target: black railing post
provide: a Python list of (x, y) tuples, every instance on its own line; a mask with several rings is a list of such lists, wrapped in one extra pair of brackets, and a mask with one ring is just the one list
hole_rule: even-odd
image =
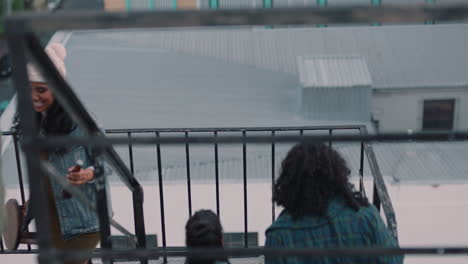
[[(366, 194), (364, 185), (363, 181), (364, 171), (364, 143), (365, 142), (361, 141), (360, 146), (360, 159), (359, 178), (359, 190), (361, 194), (365, 197), (366, 197)], [(361, 129), (359, 129), (360, 134), (363, 135), (364, 135), (363, 130)]]
[[(220, 217), (220, 206), (219, 187), (219, 169), (218, 144), (216, 141), (214, 145), (215, 163), (215, 175), (216, 201), (216, 209), (218, 217)], [(217, 138), (218, 134), (218, 132), (216, 131), (214, 131), (214, 135), (215, 139)]]
[[(271, 166), (272, 172), (272, 179), (271, 177), (272, 183), (272, 198), (274, 193), (275, 175), (275, 169), (276, 171), (275, 162), (275, 143), (276, 142), (272, 141), (271, 146), (272, 162)], [(274, 222), (275, 218), (275, 205), (273, 199), (272, 200), (272, 223)], [(275, 135), (275, 133), (274, 129), (271, 133), (272, 137), (276, 136)]]
[[(333, 134), (333, 129), (329, 129), (329, 136), (331, 137)], [(329, 142), (329, 147), (332, 148), (332, 139), (330, 139)]]
[[(101, 239), (100, 243), (102, 249), (112, 249), (111, 232), (110, 227), (109, 214), (109, 210), (106, 179), (104, 175), (104, 166), (102, 160), (99, 156), (101, 155), (101, 149), (93, 148), (91, 156), (91, 163), (95, 165), (95, 178), (97, 193), (97, 205), (100, 230)], [(113, 261), (105, 258), (102, 258), (103, 263), (113, 263)]]
[[(159, 187), (160, 205), (161, 219), (162, 239), (163, 249), (166, 249), (166, 239), (165, 218), (164, 200), (163, 187), (163, 178), (162, 171), (161, 152), (160, 143), (158, 143), (157, 146), (157, 155), (158, 171)], [(159, 132), (155, 132), (157, 140), (161, 137)], [(167, 256), (165, 255), (164, 254), (163, 263), (167, 263)]]
[[(25, 201), (26, 201), (25, 197), (22, 170), (19, 150), (18, 141), (18, 136), (16, 133), (12, 135), (15, 152), (15, 156), (17, 169), (18, 177), (20, 188), (21, 201), (23, 206), (25, 206)], [(27, 244), (28, 251), (32, 250), (31, 249), (31, 245)], [(26, 227), (26, 231), (29, 231), (29, 227), (27, 225)]]
[(375, 180), (373, 183), (373, 205), (378, 209), (379, 213), (381, 209), (381, 201), (379, 195), (378, 189), (377, 188)]
[[(244, 247), (247, 248), (248, 246), (248, 207), (247, 180), (247, 157), (246, 146), (246, 142), (244, 142), (243, 145), (243, 184), (244, 204)], [(246, 130), (242, 130), (242, 134), (245, 140), (246, 137)]]
[[(186, 141), (185, 146), (186, 163), (187, 183), (188, 207), (189, 213), (189, 218), (192, 214), (192, 203), (191, 184), (190, 165), (190, 156), (189, 143), (187, 142)], [(187, 131), (185, 131), (185, 138), (188, 139), (189, 137), (189, 132)]]
[(45, 175), (40, 165), (40, 156), (39, 149), (34, 148), (33, 142), (38, 134), (38, 129), (36, 124), (35, 115), (32, 103), (31, 92), (26, 66), (27, 61), (26, 56), (27, 52), (26, 35), (21, 35), (18, 31), (24, 31), (25, 23), (10, 21), (7, 26), (7, 34), (8, 46), (11, 47), (11, 51), (13, 70), (12, 69), (13, 82), (18, 94), (18, 110), (21, 120), (24, 133), (23, 135), (24, 141), (22, 142), (26, 157), (28, 173), (29, 184), (36, 188), (30, 188), (31, 200), (35, 202), (31, 205), (31, 209), (36, 220), (36, 227), (40, 251), (38, 257), (38, 263), (58, 263), (57, 259), (49, 254), (52, 250), (50, 231), (49, 207), (47, 201), (46, 193), (46, 188), (44, 180)]
[(129, 156), (130, 166), (130, 170), (133, 176), (134, 174), (134, 169), (133, 152), (132, 136), (131, 132), (126, 133), (128, 134), (129, 144), (128, 143)]
[[(139, 190), (132, 191), (133, 204), (134, 214), (134, 220), (135, 232), (137, 239), (137, 248), (144, 249), (146, 248), (146, 235), (144, 217), (144, 211), (143, 207), (144, 199), (144, 195), (143, 188), (140, 186)], [(141, 259), (140, 262), (145, 264), (148, 263), (148, 259)]]
[[(370, 143), (364, 141), (364, 151), (367, 158), (371, 173), (372, 173), (373, 177), (374, 186), (373, 191), (373, 204), (379, 209), (382, 204), (387, 222), (387, 227), (392, 233), (395, 239), (398, 241), (398, 237), (397, 224), (394, 210), (381, 172), (378, 164), (376, 156), (372, 147)], [(362, 135), (367, 135), (367, 129), (365, 126), (361, 126), (360, 128)]]

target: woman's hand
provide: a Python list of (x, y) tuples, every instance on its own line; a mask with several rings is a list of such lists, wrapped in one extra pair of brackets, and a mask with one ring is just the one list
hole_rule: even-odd
[(69, 173), (68, 175), (67, 173), (67, 179), (70, 184), (77, 185), (81, 185), (94, 179), (94, 170), (90, 168), (85, 169), (81, 169), (76, 172), (72, 172), (75, 168), (75, 166), (73, 166), (68, 169)]

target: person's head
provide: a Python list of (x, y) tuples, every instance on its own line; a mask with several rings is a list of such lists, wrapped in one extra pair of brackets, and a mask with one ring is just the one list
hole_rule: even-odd
[[(40, 113), (47, 112), (56, 103), (55, 98), (50, 89), (43, 75), (36, 65), (32, 63), (27, 64), (28, 77), (31, 84), (33, 107), (36, 112)], [(66, 56), (66, 51), (63, 45), (58, 43), (52, 43), (45, 48), (45, 51), (53, 63), (55, 67), (64, 78), (66, 74), (66, 69), (65, 65), (64, 60)]]
[[(28, 76), (32, 90), (32, 98), (33, 108), (36, 113), (36, 120), (42, 131), (47, 135), (62, 135), (70, 133), (75, 128), (75, 124), (56, 99), (53, 94), (43, 75), (36, 65), (32, 63), (28, 63), (27, 68)], [(65, 78), (66, 70), (64, 60), (66, 56), (66, 51), (63, 45), (58, 43), (52, 43), (45, 48), (45, 51), (53, 63), (58, 72)], [(15, 123), (13, 129), (19, 133), (22, 133), (21, 122), (18, 115), (15, 118)]]
[(187, 247), (222, 247), (223, 243), (223, 231), (221, 223), (218, 216), (214, 212), (210, 210), (199, 210), (194, 214), (190, 217), (186, 224), (185, 228), (186, 234), (186, 243)]
[(294, 146), (288, 153), (282, 164), (280, 175), (275, 184), (273, 192), (273, 200), (279, 205), (284, 207), (292, 217), (296, 219), (306, 215), (326, 216), (329, 203), (334, 197), (341, 196), (345, 199), (347, 205), (356, 210), (361, 206), (367, 206), (368, 202), (360, 193), (354, 192), (353, 188), (348, 179), (350, 172), (345, 161), (338, 152), (322, 143), (301, 143)]
[(48, 111), (52, 107), (55, 102), (55, 98), (52, 93), (47, 84), (42, 82), (36, 82), (32, 81), (31, 83), (32, 93), (32, 97), (33, 107), (36, 112), (40, 113), (44, 113)]
[[(223, 248), (223, 231), (221, 223), (218, 216), (212, 210), (199, 210), (188, 219), (185, 229), (186, 233), (186, 246), (189, 248)], [(197, 257), (188, 257), (186, 261), (187, 264), (214, 264), (218, 260), (227, 262), (226, 258)]]

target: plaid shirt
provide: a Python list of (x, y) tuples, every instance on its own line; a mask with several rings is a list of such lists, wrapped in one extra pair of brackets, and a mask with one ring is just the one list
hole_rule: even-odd
[[(291, 216), (284, 210), (276, 220), (266, 231), (266, 248), (347, 248), (370, 247), (397, 247), (397, 243), (386, 227), (377, 209), (372, 205), (366, 207), (362, 207), (358, 212), (347, 206), (342, 198), (337, 198), (330, 202), (328, 213), (329, 218), (313, 216), (306, 216), (294, 221)], [(265, 263), (270, 264), (292, 264), (315, 263), (319, 264), (354, 263), (364, 264), (369, 263), (379, 263), (398, 264), (403, 263), (403, 257), (399, 256), (388, 256), (376, 257), (359, 256), (355, 257), (323, 257), (319, 258), (291, 257), (265, 257)]]

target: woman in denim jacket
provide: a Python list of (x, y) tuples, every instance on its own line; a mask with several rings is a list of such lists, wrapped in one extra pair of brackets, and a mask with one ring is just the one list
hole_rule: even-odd
[[(58, 249), (92, 249), (96, 247), (100, 240), (98, 215), (66, 192), (59, 184), (52, 179), (45, 177), (49, 209), (49, 217), (51, 221), (51, 236), (53, 246)], [(28, 64), (28, 76), (31, 83), (33, 107), (36, 113), (40, 136), (81, 136), (85, 133), (69, 116), (55, 98), (45, 81), (43, 77), (33, 64)], [(70, 147), (59, 148), (41, 153), (41, 158), (50, 162), (57, 172), (66, 177), (68, 182), (78, 188), (92, 203), (96, 203), (96, 196), (97, 192), (94, 180), (95, 175), (90, 150), (83, 146), (75, 145)], [(60, 73), (64, 76), (66, 72), (63, 60), (66, 55), (65, 48), (60, 44), (55, 43), (46, 47), (46, 52)], [(78, 169), (77, 164), (78, 160), (82, 162)], [(28, 206), (27, 216), (31, 213), (28, 208), (34, 205)]]

